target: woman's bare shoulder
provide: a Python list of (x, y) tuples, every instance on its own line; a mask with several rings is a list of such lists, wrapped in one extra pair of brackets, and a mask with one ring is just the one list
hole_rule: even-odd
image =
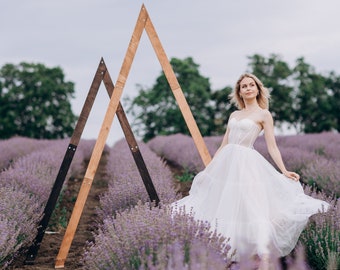
[(230, 118), (234, 116), (236, 116), (240, 114), (241, 112), (241, 110), (237, 110), (233, 111), (230, 115)]
[(267, 109), (260, 109), (262, 110), (258, 113), (260, 113), (260, 117), (263, 123), (264, 122), (271, 121), (273, 120), (271, 112)]

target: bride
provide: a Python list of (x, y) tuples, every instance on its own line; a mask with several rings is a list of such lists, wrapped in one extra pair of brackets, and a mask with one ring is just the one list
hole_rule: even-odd
[[(189, 195), (172, 204), (175, 211), (181, 209), (188, 213), (192, 212), (197, 220), (208, 221), (214, 230), (230, 239), (231, 248), (236, 250), (236, 256), (239, 258), (245, 255), (260, 256), (262, 268), (267, 269), (265, 264), (269, 256), (285, 256), (293, 250), (303, 229), (306, 225), (310, 216), (324, 210), (328, 210), (328, 203), (306, 195), (299, 181), (300, 177), (297, 173), (287, 170), (283, 161), (274, 136), (273, 118), (268, 110), (269, 93), (260, 80), (252, 74), (243, 74), (236, 83), (231, 99), (239, 109), (231, 114), (228, 123), (226, 132), (221, 145), (209, 165), (202, 171), (195, 176)], [(254, 142), (263, 129), (268, 151), (281, 173), (277, 171), (268, 161), (253, 148)]]

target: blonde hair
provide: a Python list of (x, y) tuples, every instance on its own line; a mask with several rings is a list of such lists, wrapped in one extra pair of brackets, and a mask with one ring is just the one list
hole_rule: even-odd
[(249, 73), (244, 73), (246, 74), (242, 74), (236, 83), (232, 93), (228, 96), (231, 98), (231, 102), (235, 104), (239, 110), (245, 108), (245, 104), (243, 100), (240, 95), (240, 84), (243, 79), (247, 77), (252, 79), (255, 81), (257, 88), (259, 92), (256, 98), (259, 105), (262, 109), (268, 109), (269, 107), (269, 101), (270, 95), (268, 89), (264, 87), (262, 82), (254, 75)]

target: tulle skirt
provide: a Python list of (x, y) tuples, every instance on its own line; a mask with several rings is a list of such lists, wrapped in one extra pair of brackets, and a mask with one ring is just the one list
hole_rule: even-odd
[(286, 177), (280, 173), (261, 155), (254, 149), (235, 144), (226, 144), (205, 169), (195, 176), (189, 195), (171, 205), (175, 211), (182, 210), (193, 213), (195, 219), (209, 222), (212, 229), (230, 239), (229, 243), (232, 249), (236, 249), (237, 257), (243, 254), (255, 254), (259, 255), (273, 253), (279, 256), (284, 256), (290, 253), (295, 246), (302, 231), (306, 225), (310, 216), (328, 209), (329, 203), (305, 195), (301, 184)]

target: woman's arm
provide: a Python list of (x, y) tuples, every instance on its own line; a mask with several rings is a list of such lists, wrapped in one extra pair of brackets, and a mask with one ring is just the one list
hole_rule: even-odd
[(284, 175), (296, 181), (298, 181), (300, 177), (297, 173), (293, 172), (287, 170), (282, 159), (281, 153), (280, 152), (277, 146), (276, 141), (274, 134), (274, 129), (273, 120), (272, 116), (269, 111), (266, 110), (264, 113), (263, 122), (264, 133), (268, 151), (270, 155), (274, 161), (277, 166)]

